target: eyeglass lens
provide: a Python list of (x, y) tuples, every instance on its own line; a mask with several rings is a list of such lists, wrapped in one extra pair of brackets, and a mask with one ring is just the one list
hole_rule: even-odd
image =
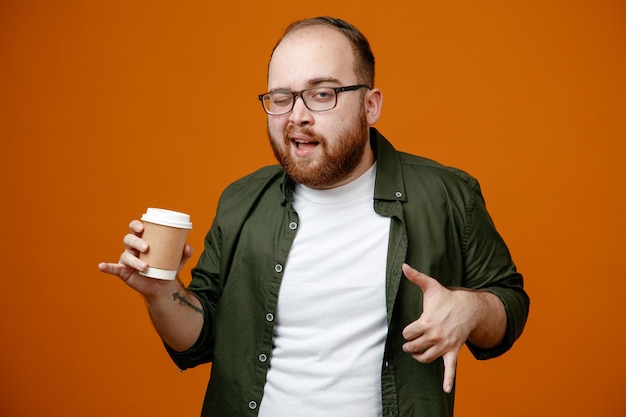
[[(300, 95), (308, 109), (315, 111), (331, 110), (336, 104), (336, 94), (333, 88), (318, 88), (303, 90)], [(273, 92), (263, 95), (263, 103), (266, 110), (271, 113), (275, 114), (286, 113), (292, 110), (297, 94), (293, 92)]]

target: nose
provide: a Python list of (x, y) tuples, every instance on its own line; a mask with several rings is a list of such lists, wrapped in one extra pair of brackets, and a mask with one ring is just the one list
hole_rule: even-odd
[(306, 106), (303, 101), (301, 97), (296, 97), (293, 108), (289, 116), (289, 121), (294, 124), (299, 126), (311, 124), (313, 123), (313, 118), (310, 110)]

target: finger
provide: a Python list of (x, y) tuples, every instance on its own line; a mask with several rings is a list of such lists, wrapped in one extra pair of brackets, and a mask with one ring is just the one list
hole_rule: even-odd
[(422, 343), (418, 344), (407, 343), (403, 345), (403, 351), (410, 354), (416, 360), (421, 363), (430, 363), (437, 359), (440, 356), (435, 353), (435, 349), (431, 346), (427, 346)]
[[(435, 343), (432, 339), (428, 338), (423, 332), (420, 332), (419, 336), (415, 338), (411, 339), (407, 339), (407, 342), (402, 345), (402, 350), (413, 355), (417, 355), (416, 359), (417, 359), (421, 362), (423, 362), (437, 353), (434, 349)], [(425, 355), (427, 351), (428, 351), (428, 355)], [(435, 357), (431, 359), (435, 359)]]
[(422, 343), (408, 342), (402, 346), (403, 351), (410, 354), (417, 360), (421, 362), (426, 362), (428, 357), (426, 353), (429, 348)]
[(456, 371), (458, 352), (448, 352), (443, 355), (444, 365), (444, 371), (443, 390), (447, 393), (451, 393), (454, 383)]
[(436, 358), (434, 358), (426, 354), (426, 351), (416, 353), (412, 354), (412, 357), (416, 360), (421, 363), (426, 364), (433, 362)]
[(102, 262), (98, 264), (98, 268), (101, 272), (106, 273), (111, 273), (111, 268), (112, 270), (111, 264), (104, 262)]
[(98, 264), (98, 266), (99, 270), (104, 273), (119, 276), (122, 272), (124, 268), (124, 265), (111, 263), (102, 262)]
[(132, 220), (129, 225), (129, 230), (140, 237), (144, 230), (144, 226), (142, 222), (138, 220)]
[(402, 334), (405, 340), (409, 341), (414, 340), (420, 337), (424, 334), (424, 330), (422, 328), (419, 324), (419, 320), (413, 322), (408, 325), (403, 329)]
[(140, 271), (144, 271), (148, 266), (146, 262), (140, 259), (133, 254), (128, 251), (124, 251), (121, 256), (119, 264), (127, 266), (133, 269)]
[(424, 292), (428, 289), (432, 287), (437, 284), (436, 280), (423, 273), (420, 272), (408, 265), (409, 264), (404, 263), (402, 267), (403, 272), (408, 279), (416, 285), (420, 287)]
[(420, 362), (425, 363), (429, 363), (441, 357), (443, 353), (440, 348), (433, 340), (428, 340), (424, 337), (418, 340), (409, 341), (403, 345), (403, 350), (406, 352), (411, 354), (414, 358)]
[(124, 236), (123, 241), (124, 244), (127, 249), (135, 250), (138, 254), (139, 252), (143, 253), (147, 252), (149, 247), (148, 243), (136, 235), (132, 234), (128, 234)]

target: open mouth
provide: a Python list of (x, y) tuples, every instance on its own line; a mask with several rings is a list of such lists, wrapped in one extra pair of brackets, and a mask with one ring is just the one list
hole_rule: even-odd
[(293, 139), (292, 142), (298, 149), (317, 146), (319, 143), (317, 142), (304, 140), (298, 139)]
[(319, 144), (319, 142), (302, 139), (292, 139), (291, 142), (295, 152), (296, 156), (304, 157), (310, 155)]

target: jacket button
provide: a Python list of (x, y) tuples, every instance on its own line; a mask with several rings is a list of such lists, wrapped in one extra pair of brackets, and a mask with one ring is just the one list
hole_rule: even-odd
[(258, 356), (258, 360), (262, 363), (266, 362), (267, 360), (268, 359), (266, 354), (261, 354)]
[(402, 193), (398, 191), (395, 193), (395, 195), (397, 198), (401, 198), (402, 197)]
[(280, 264), (276, 264), (275, 266), (275, 270), (277, 273), (281, 273), (283, 269), (283, 266)]
[(253, 410), (257, 408), (257, 403), (254, 401), (250, 401), (248, 405), (249, 409)]
[(265, 317), (268, 322), (270, 322), (274, 321), (274, 315), (271, 313), (267, 313)]
[(289, 223), (289, 227), (291, 230), (295, 230), (298, 226), (296, 222), (291, 222)]

